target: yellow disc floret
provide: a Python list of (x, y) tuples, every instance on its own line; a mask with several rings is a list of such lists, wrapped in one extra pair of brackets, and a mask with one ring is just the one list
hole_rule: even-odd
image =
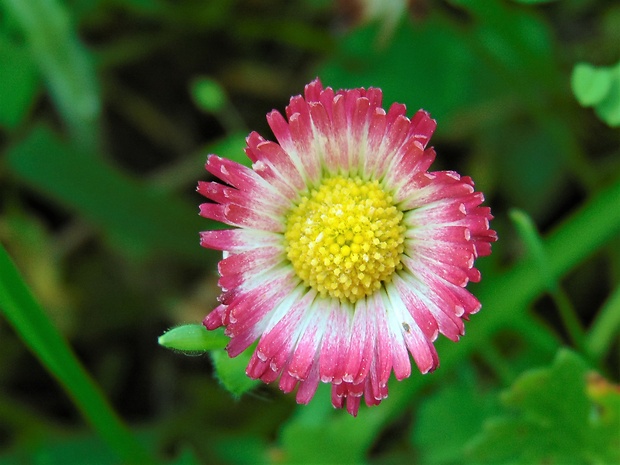
[(297, 274), (306, 284), (314, 288), (323, 296), (329, 296), (344, 301), (354, 302), (373, 293), (390, 280), (393, 273), (402, 267), (400, 259), (404, 249), (404, 227), (402, 223), (403, 213), (394, 205), (392, 196), (382, 189), (378, 181), (364, 181), (358, 177), (352, 178), (338, 176), (325, 179), (319, 187), (302, 196), (298, 203), (286, 216), (285, 244), (287, 255)]

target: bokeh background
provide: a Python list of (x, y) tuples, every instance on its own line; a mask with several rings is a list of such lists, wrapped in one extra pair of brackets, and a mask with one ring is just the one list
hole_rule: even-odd
[[(98, 464), (135, 463), (208, 464), (369, 463), (373, 464), (570, 463), (620, 463), (619, 337), (620, 301), (620, 4), (612, 0), (342, 0), (0, 0), (0, 240), (7, 253), (0, 265), (0, 464)], [(492, 225), (500, 237), (491, 256), (478, 261), (484, 280), (469, 287), (484, 304), (460, 342), (437, 341), (441, 365), (435, 373), (390, 384), (390, 397), (372, 410), (363, 406), (355, 419), (330, 407), (329, 388), (320, 388), (310, 406), (299, 406), (275, 387), (249, 382), (243, 375), (243, 359), (228, 361), (221, 348), (202, 355), (170, 351), (158, 346), (158, 336), (175, 325), (199, 322), (216, 304), (218, 254), (198, 247), (198, 232), (214, 226), (197, 215), (196, 181), (208, 179), (203, 167), (208, 152), (246, 163), (243, 143), (250, 129), (272, 139), (264, 114), (283, 108), (315, 76), (333, 88), (381, 86), (387, 106), (394, 101), (429, 111), (439, 124), (432, 142), (439, 154), (433, 169), (451, 169), (473, 177), (496, 216)], [(67, 348), (74, 352), (86, 371), (78, 370)], [(23, 287), (9, 256), (28, 288)]]

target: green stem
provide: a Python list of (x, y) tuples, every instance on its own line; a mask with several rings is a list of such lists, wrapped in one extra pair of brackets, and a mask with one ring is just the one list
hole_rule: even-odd
[(613, 341), (619, 337), (620, 323), (620, 286), (618, 286), (600, 310), (597, 317), (593, 323), (588, 335), (587, 346), (590, 354), (595, 360), (600, 361), (607, 352)]
[(584, 330), (576, 314), (576, 312), (567, 295), (559, 283), (557, 277), (552, 275), (549, 265), (549, 260), (542, 240), (531, 218), (524, 212), (517, 210), (512, 210), (510, 215), (522, 239), (525, 243), (531, 257), (536, 263), (537, 268), (543, 281), (559, 312), (562, 321), (573, 344), (581, 353), (586, 354)]
[(516, 373), (511, 368), (509, 364), (502, 354), (499, 351), (491, 338), (489, 338), (481, 349), (477, 353), (494, 372), (501, 384), (506, 387), (511, 385), (516, 378)]
[(146, 464), (156, 463), (137, 441), (115, 413), (97, 386), (84, 369), (67, 343), (35, 300), (20, 275), (5, 249), (0, 244), (0, 309), (27, 346), (64, 388), (84, 417), (125, 463)]

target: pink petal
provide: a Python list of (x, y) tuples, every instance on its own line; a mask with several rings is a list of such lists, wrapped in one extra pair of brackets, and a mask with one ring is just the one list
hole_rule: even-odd
[(280, 236), (269, 232), (249, 229), (225, 229), (223, 230), (215, 230), (205, 231), (200, 233), (200, 245), (206, 248), (236, 252), (240, 252), (262, 246), (266, 247), (280, 245), (281, 241)]

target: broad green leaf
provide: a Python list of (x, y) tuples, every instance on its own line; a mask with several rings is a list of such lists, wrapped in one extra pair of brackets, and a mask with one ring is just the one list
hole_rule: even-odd
[(196, 456), (194, 450), (188, 447), (184, 447), (175, 459), (174, 459), (167, 465), (200, 465), (200, 460)]
[(330, 465), (335, 463), (350, 464), (364, 463), (365, 449), (370, 441), (376, 436), (380, 422), (386, 412), (379, 409), (370, 410), (361, 406), (358, 418), (353, 418), (345, 411), (340, 410), (336, 411), (331, 404), (331, 386), (320, 383), (315, 395), (309, 404), (298, 409), (295, 416), (283, 426), (281, 440), (284, 447), (286, 463), (310, 463), (318, 465)]
[(492, 417), (485, 423), (484, 429), (468, 446), (468, 456), (474, 460), (497, 464), (579, 464), (618, 463), (620, 459), (620, 417), (613, 407), (618, 405), (619, 392), (611, 390), (599, 400), (587, 394), (588, 367), (575, 353), (561, 349), (551, 367), (527, 371), (517, 379), (511, 388), (502, 397), (504, 414)]
[(158, 339), (158, 343), (165, 348), (176, 350), (188, 354), (203, 353), (212, 350), (224, 348), (230, 339), (224, 335), (222, 330), (208, 331), (202, 324), (186, 324), (171, 329), (167, 331)]
[(548, 3), (553, 2), (558, 0), (512, 0), (518, 3), (527, 4), (537, 4)]
[(576, 98), (582, 106), (592, 106), (601, 102), (608, 94), (613, 82), (613, 74), (611, 70), (607, 68), (597, 68), (588, 63), (578, 63), (573, 70), (571, 78), (571, 85)]
[(99, 120), (101, 112), (100, 90), (91, 55), (78, 38), (76, 27), (69, 9), (60, 0), (4, 0), (5, 9), (18, 23), (28, 46), (32, 57), (45, 79), (45, 83), (54, 102), (69, 128), (74, 142), (79, 147), (88, 152), (96, 152), (99, 148)]
[[(466, 29), (446, 15), (436, 12), (428, 16), (423, 22), (415, 23), (407, 19), (402, 21), (387, 45), (378, 42), (378, 26), (372, 25), (357, 29), (340, 41), (333, 57), (325, 62), (318, 72), (325, 84), (337, 88), (378, 86), (383, 90), (386, 104), (396, 101), (407, 104), (410, 112), (423, 108), (439, 121), (438, 133), (448, 135), (453, 131), (450, 126), (458, 122), (465, 125), (477, 107), (479, 111), (472, 116), (478, 120), (496, 121), (508, 115), (511, 108), (529, 101), (533, 105), (537, 102), (534, 89), (555, 90), (560, 76), (554, 64), (551, 34), (548, 26), (536, 16), (504, 6), (501, 2), (475, 1), (453, 1), (459, 6), (470, 11), (475, 18), (476, 25)], [(480, 129), (469, 122), (469, 131)]]
[(325, 62), (318, 72), (324, 84), (337, 88), (346, 88), (375, 86), (383, 89), (386, 104), (396, 101), (406, 103), (411, 113), (422, 107), (445, 124), (437, 129), (443, 132), (447, 118), (454, 117), (456, 110), (498, 94), (499, 83), (492, 71), (476, 55), (467, 36), (445, 17), (434, 15), (422, 23), (413, 25), (410, 21), (402, 21), (394, 32), (393, 36), (386, 45), (379, 45), (377, 41), (380, 33), (376, 24), (357, 29), (340, 41), (334, 57)]
[(483, 135), (498, 156), (496, 160), (497, 166), (497, 178), (501, 184), (503, 194), (506, 195), (511, 205), (528, 211), (535, 218), (544, 217), (564, 195), (568, 182), (566, 157), (563, 148), (563, 141), (553, 136), (553, 131), (561, 127), (562, 122), (551, 116), (537, 125), (530, 122), (515, 122), (510, 126), (504, 125), (497, 128), (495, 132)]
[(499, 402), (496, 393), (480, 386), (470, 365), (466, 365), (457, 371), (457, 376), (451, 382), (443, 384), (437, 392), (420, 405), (413, 428), (412, 440), (416, 447), (420, 451), (421, 463), (428, 464), (447, 464), (458, 463), (462, 460), (464, 446), (481, 427), (485, 418), (494, 412)]
[(233, 358), (229, 357), (227, 352), (223, 349), (217, 349), (210, 352), (214, 365), (217, 377), (224, 387), (237, 398), (261, 382), (250, 378), (245, 374), (245, 369), (254, 350), (254, 346), (252, 346), (236, 357)]
[(39, 74), (27, 51), (24, 47), (15, 45), (4, 36), (0, 35), (0, 80), (0, 126), (12, 129), (19, 125), (27, 115), (33, 104), (39, 87)]
[(536, 104), (537, 92), (543, 91), (555, 91), (562, 77), (558, 70), (553, 53), (553, 36), (549, 25), (533, 12), (512, 7), (504, 2), (481, 0), (451, 0), (455, 5), (463, 8), (474, 17), (475, 26), (470, 31), (475, 38), (472, 45), (481, 61), (488, 61), (497, 77), (502, 80), (502, 88), (504, 92), (516, 91), (531, 105)]
[(616, 127), (620, 126), (620, 61), (616, 66), (612, 68), (613, 78), (612, 84), (610, 89), (604, 100), (600, 102), (595, 106), (595, 110), (600, 119), (606, 122), (609, 126)]
[(118, 457), (96, 436), (79, 433), (72, 435), (57, 435), (32, 443), (28, 443), (26, 447), (22, 447), (0, 456), (0, 465), (26, 464), (37, 465), (50, 465), (62, 463), (64, 465), (82, 465), (86, 463), (95, 463), (99, 465), (113, 465), (118, 464)]
[(37, 127), (25, 140), (11, 149), (8, 154), (8, 165), (12, 172), (22, 179), (32, 188), (58, 202), (70, 210), (76, 212), (108, 234), (110, 238), (138, 256), (160, 253), (176, 254), (192, 260), (202, 260), (204, 256), (198, 246), (198, 231), (208, 228), (211, 223), (198, 217), (196, 209), (165, 193), (140, 183), (105, 162), (101, 158), (87, 157), (64, 144), (46, 127)]
[(571, 78), (571, 84), (574, 95), (581, 105), (588, 107), (593, 106), (598, 117), (610, 126), (615, 127), (620, 126), (620, 61), (614, 67), (595, 67), (587, 63), (580, 63), (575, 66)]
[(222, 459), (224, 463), (232, 465), (256, 465), (267, 464), (274, 465), (274, 462), (270, 458), (272, 450), (270, 446), (263, 440), (255, 435), (248, 435), (241, 432), (230, 436), (224, 436), (213, 442), (213, 448), (217, 453), (218, 457)]

